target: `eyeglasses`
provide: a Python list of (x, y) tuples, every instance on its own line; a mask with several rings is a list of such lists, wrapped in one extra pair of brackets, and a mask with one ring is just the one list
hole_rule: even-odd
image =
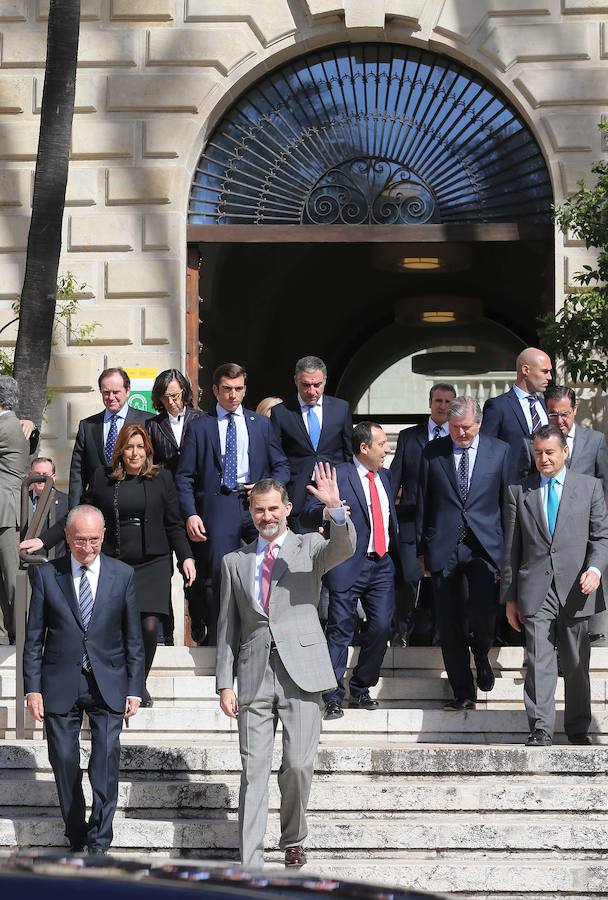
[(161, 399), (170, 401), (174, 402), (183, 394), (183, 390), (178, 390), (180, 391), (170, 394), (168, 394), (162, 395)]
[(76, 547), (83, 548), (87, 546), (94, 548), (100, 545), (102, 540), (99, 536), (94, 538), (75, 538), (72, 542)]
[(120, 389), (114, 390), (105, 389), (101, 391), (102, 396), (104, 397), (115, 396), (119, 396), (126, 390), (123, 388)]
[(550, 419), (554, 418), (555, 419), (559, 418), (560, 419), (566, 420), (573, 416), (574, 412), (572, 411), (568, 411), (566, 412), (554, 412), (548, 413), (548, 418)]

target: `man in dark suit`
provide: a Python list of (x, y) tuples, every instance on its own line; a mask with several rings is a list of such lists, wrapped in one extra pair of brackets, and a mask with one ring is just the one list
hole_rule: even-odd
[(344, 400), (326, 395), (324, 391), (327, 378), (327, 369), (324, 362), (316, 356), (306, 356), (296, 362), (294, 379), (298, 394), (273, 407), (271, 411), (271, 420), (290, 466), (290, 476), (287, 489), (294, 508), (290, 520), (290, 527), (297, 532), (302, 530), (299, 518), (307, 500), (307, 485), (311, 483), (314, 466), (321, 461), (335, 465), (352, 460), (352, 420), (349, 406)]
[(549, 746), (552, 742), (555, 719), (555, 692), (558, 674), (557, 652), (563, 672), (565, 695), (564, 728), (570, 742), (579, 745), (592, 744), (588, 732), (591, 721), (589, 669), (590, 647), (587, 625), (589, 617), (605, 607), (603, 595), (598, 589), (608, 563), (608, 521), (602, 486), (599, 480), (567, 468), (568, 448), (565, 436), (559, 428), (547, 426), (540, 429), (534, 437), (534, 450), (537, 472), (518, 484), (509, 487), (505, 518), (505, 540), (501, 584), (501, 593), (511, 627), (525, 632), (527, 663), (524, 697), (530, 730), (527, 746)]
[[(19, 550), (25, 550), (31, 553), (45, 551), (50, 559), (57, 558), (65, 554), (64, 527), (65, 518), (68, 512), (68, 495), (54, 487), (51, 490), (51, 497), (49, 509), (40, 537), (20, 542)], [(55, 481), (56, 468), (53, 460), (47, 457), (39, 457), (31, 462), (29, 475), (45, 475)], [(38, 500), (44, 489), (45, 482), (33, 483), (30, 495), (34, 511)], [(33, 577), (34, 570), (31, 566), (30, 573)]]
[(113, 367), (103, 371), (99, 377), (98, 382), (105, 410), (80, 421), (71, 460), (69, 484), (69, 508), (78, 505), (84, 492), (89, 488), (94, 471), (98, 468), (110, 464), (118, 433), (125, 422), (134, 423), (142, 423), (151, 417), (150, 413), (130, 407), (127, 402), (130, 389), (130, 380), (128, 374), (121, 367)]
[(410, 634), (414, 627), (414, 618), (417, 594), (420, 588), (421, 572), (416, 547), (416, 509), (420, 464), (423, 448), (428, 442), (448, 435), (447, 416), (449, 404), (456, 396), (455, 388), (449, 383), (436, 383), (430, 390), (429, 398), (430, 416), (426, 420), (399, 433), (394, 457), (390, 467), (393, 495), (396, 502), (399, 521), (399, 550), (405, 580), (396, 595), (396, 614), (394, 643), (398, 646), (407, 646)]
[(214, 646), (216, 642), (221, 580), (221, 561), (226, 554), (239, 548), (243, 539), (247, 544), (255, 539), (257, 532), (250, 515), (248, 503), (249, 492), (256, 481), (272, 478), (285, 484), (289, 477), (289, 465), (268, 418), (241, 406), (246, 392), (246, 371), (237, 364), (228, 362), (214, 371), (212, 391), (217, 401), (215, 410), (209, 416), (202, 416), (193, 421), (187, 433), (175, 477), (175, 482), (182, 514), (186, 522), (188, 536), (194, 544), (205, 544), (207, 566), (212, 580), (212, 587), (205, 612), (207, 632), (205, 643)]
[[(104, 534), (103, 515), (93, 506), (74, 507), (67, 519), (66, 538), (71, 554), (37, 567), (29, 612), (23, 660), (27, 707), (35, 720), (45, 722), (49, 758), (55, 776), (60, 805), (71, 850), (76, 853), (87, 847), (90, 854), (105, 854), (112, 841), (112, 823), (117, 801), (122, 721), (137, 713), (144, 685), (144, 659), (139, 610), (135, 593), (133, 569), (120, 561), (99, 554)], [(79, 730), (86, 710), (91, 730), (91, 752), (88, 771), (93, 797), (90, 819), (87, 824), (80, 765)]]
[(469, 659), (469, 648), (474, 654), (478, 689), (489, 692), (494, 687), (494, 674), (487, 656), (493, 642), (498, 604), (498, 582), (502, 553), (502, 533), (501, 512), (503, 496), (508, 482), (508, 444), (480, 433), (481, 410), (477, 401), (470, 397), (457, 397), (450, 404), (448, 414), (449, 436), (427, 444), (422, 455), (417, 513), (418, 550), (425, 571), (430, 572), (435, 596), (443, 659), (455, 699), (444, 706), (449, 710), (463, 710), (475, 708), (476, 690)]
[[(349, 683), (349, 706), (359, 709), (375, 709), (379, 702), (371, 697), (368, 689), (376, 685), (390, 635), (394, 606), (396, 570), (400, 571), (397, 512), (394, 503), (389, 472), (382, 466), (388, 450), (387, 436), (381, 426), (370, 422), (361, 422), (353, 430), (354, 461), (336, 467), (340, 498), (349, 510), (357, 538), (356, 551), (349, 559), (328, 572), (324, 579), (329, 591), (329, 602), (326, 638), (337, 684), (336, 688), (324, 694), (325, 708), (324, 719), (335, 719), (343, 716), (342, 704), (346, 693), (343, 680), (347, 665), (348, 649), (353, 640), (357, 603), (361, 601), (367, 620), (366, 629), (362, 632), (358, 661)], [(318, 501), (311, 500), (303, 513), (303, 524), (309, 528), (318, 528), (323, 522), (323, 508)]]
[(527, 348), (519, 354), (516, 363), (517, 372), (516, 381), (511, 389), (498, 397), (487, 399), (483, 409), (482, 434), (498, 438), (510, 446), (508, 484), (517, 482), (519, 478), (519, 464), (522, 448), (532, 434), (548, 421), (545, 403), (538, 395), (545, 391), (551, 379), (552, 367), (551, 360), (545, 352), (537, 348)]

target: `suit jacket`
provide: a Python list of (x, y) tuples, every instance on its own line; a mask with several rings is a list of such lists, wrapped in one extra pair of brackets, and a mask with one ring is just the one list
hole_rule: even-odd
[[(573, 448), (572, 454), (568, 456), (566, 464), (571, 471), (596, 477), (602, 482), (605, 498), (608, 498), (608, 447), (604, 434), (593, 429), (582, 426), (577, 423), (575, 428)], [(519, 464), (519, 481), (537, 472), (533, 450), (532, 441), (529, 439), (523, 443)]]
[(318, 447), (315, 451), (303, 421), (302, 412), (296, 395), (271, 408), (271, 420), (283, 449), (289, 461), (290, 475), (287, 486), (289, 495), (293, 505), (293, 514), (299, 514), (306, 505), (308, 494), (306, 490), (315, 464), (323, 460), (334, 465), (352, 461), (352, 419), (350, 409), (346, 401), (323, 394), (322, 411), (322, 426)]
[(57, 558), (66, 554), (65, 533), (65, 522), (69, 508), (68, 503), (68, 495), (52, 487), (50, 505), (43, 531), (41, 532), (40, 537), (46, 550), (54, 549), (54, 557)]
[[(185, 438), (179, 463), (176, 471), (175, 480), (180, 508), (184, 520), (192, 515), (199, 515), (207, 525), (207, 519), (212, 518), (215, 511), (215, 500), (220, 494), (222, 474), (222, 464), (217, 415), (214, 413), (196, 418), (191, 424)], [(268, 418), (243, 408), (244, 417), (249, 437), (249, 474), (251, 483), (266, 478), (273, 478), (286, 485), (289, 477), (289, 465)]]
[(9, 527), (14, 528), (18, 527), (20, 520), (21, 492), (22, 481), (29, 467), (29, 445), (24, 436), (18, 419), (15, 413), (11, 410), (0, 415), (0, 528)]
[[(180, 514), (173, 479), (170, 472), (160, 468), (154, 478), (140, 477), (144, 487), (145, 507), (143, 519), (143, 539), (145, 554), (151, 556), (162, 556), (174, 551), (180, 564), (193, 555)], [(102, 550), (105, 555), (117, 557), (117, 526), (114, 502), (116, 481), (110, 477), (110, 468), (98, 468), (94, 474), (90, 490), (83, 496), (83, 501), (99, 508), (104, 515), (106, 526), (106, 531)], [(120, 500), (121, 492), (118, 488), (118, 513), (120, 516)]]
[(293, 681), (305, 692), (321, 692), (335, 687), (336, 683), (325, 637), (321, 628), (317, 611), (322, 577), (327, 571), (352, 555), (356, 539), (353, 525), (348, 518), (344, 526), (331, 525), (331, 536), (329, 542), (317, 533), (301, 535), (289, 531), (277, 558), (272, 575), (268, 617), (254, 596), (257, 540), (240, 550), (227, 554), (222, 561), (221, 601), (218, 629), (216, 680), (217, 690), (232, 688), (236, 675), (240, 705), (250, 703), (258, 692), (269, 657), (271, 638), (275, 642), (280, 658)]
[[(97, 468), (106, 466), (103, 435), (103, 429), (105, 410), (80, 421), (71, 459), (69, 483), (69, 505), (70, 509), (79, 504), (82, 494), (89, 488), (93, 475)], [(133, 424), (137, 423), (142, 424), (151, 417), (151, 413), (129, 407), (126, 416), (125, 423)]]
[(443, 570), (457, 545), (460, 526), (463, 520), (498, 569), (502, 558), (502, 528), (501, 515), (504, 493), (508, 484), (509, 446), (502, 441), (480, 433), (476, 457), (466, 501), (462, 501), (459, 490), (451, 437), (440, 438), (427, 444), (423, 451), (420, 471), (417, 516), (418, 555), (424, 555), (426, 566), (432, 573)]
[(579, 579), (582, 572), (594, 565), (602, 574), (608, 565), (608, 522), (601, 481), (569, 470), (564, 482), (554, 534), (550, 535), (547, 523), (538, 473), (529, 477), (520, 485), (513, 485), (508, 488), (505, 516), (504, 557), (501, 576), (501, 601), (517, 600), (522, 615), (531, 616), (538, 612), (553, 582), (561, 604), (564, 604), (569, 615), (576, 618), (589, 616), (605, 608), (602, 591), (585, 596), (580, 590)]
[(71, 573), (71, 557), (67, 555), (36, 568), (27, 624), (23, 661), (25, 692), (42, 692), (46, 712), (64, 714), (70, 710), (78, 696), (83, 653), (86, 646), (94, 676), (103, 699), (111, 709), (117, 712), (124, 711), (126, 696), (142, 696), (144, 684), (144, 657), (140, 618), (135, 592), (133, 568), (101, 554), (101, 566), (95, 602), (87, 631), (83, 628)]
[(146, 421), (146, 428), (150, 437), (154, 452), (154, 463), (167, 469), (175, 476), (187, 432), (190, 426), (199, 416), (206, 415), (204, 411), (190, 407), (184, 407), (184, 422), (179, 447), (170, 423), (168, 413), (164, 411)]
[[(529, 442), (530, 431), (519, 400), (512, 387), (509, 391), (497, 397), (488, 399), (484, 404), (481, 431), (485, 435), (497, 438), (509, 444), (510, 449), (509, 460), (508, 484), (516, 483), (519, 479), (520, 457), (524, 444)], [(540, 399), (541, 405), (546, 412), (544, 400)]]
[(399, 433), (394, 457), (390, 467), (393, 496), (395, 501), (401, 489), (401, 497), (397, 507), (400, 541), (405, 542), (416, 542), (416, 508), (418, 493), (418, 480), (423, 449), (428, 442), (428, 420), (403, 430)]
[[(356, 532), (356, 548), (354, 554), (340, 565), (331, 570), (323, 581), (330, 590), (341, 591), (348, 590), (358, 578), (368, 549), (371, 532), (371, 526), (366, 498), (356, 466), (353, 462), (340, 464), (336, 469), (341, 500), (345, 500), (350, 509), (350, 516)], [(389, 499), (389, 545), (388, 550), (395, 564), (398, 575), (401, 576), (401, 564), (397, 546), (399, 538), (399, 528), (397, 514), (393, 498), (390, 474), (387, 469), (380, 469), (378, 473)], [(323, 505), (309, 494), (309, 501), (301, 517), (302, 523), (309, 528), (317, 528), (322, 525)]]

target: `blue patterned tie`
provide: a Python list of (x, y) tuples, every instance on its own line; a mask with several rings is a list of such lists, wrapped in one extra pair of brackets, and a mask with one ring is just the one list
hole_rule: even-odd
[(555, 479), (551, 477), (548, 483), (547, 500), (547, 515), (548, 525), (551, 536), (553, 536), (555, 529), (559, 506), (559, 501), (555, 485)]
[(231, 490), (235, 490), (237, 483), (237, 442), (236, 425), (233, 414), (227, 416), (227, 423), (224, 464), (223, 482), (226, 487)]
[(530, 405), (531, 420), (532, 426), (531, 430), (531, 434), (534, 434), (541, 426), (541, 422), (539, 414), (536, 405), (539, 399), (534, 395), (530, 395), (526, 398)]
[[(81, 619), (83, 627), (86, 633), (91, 617), (94, 604), (94, 600), (90, 584), (87, 575), (87, 566), (83, 564), (80, 568), (81, 572), (81, 578), (79, 588), (79, 597), (78, 599)], [(85, 649), (82, 659), (82, 668), (88, 671), (92, 669), (87, 651)]]
[(118, 433), (117, 424), (117, 414), (112, 414), (110, 421), (110, 426), (105, 445), (105, 456), (107, 465), (111, 465), (112, 461), (113, 453), (117, 438)]
[(461, 457), (458, 468), (458, 485), (461, 498), (463, 503), (465, 503), (468, 495), (469, 467), (468, 448), (463, 448)]
[(321, 430), (319, 419), (315, 409), (316, 404), (308, 406), (308, 411), (307, 415), (309, 436), (314, 449), (317, 450), (320, 438)]
[(436, 424), (433, 429), (432, 441), (433, 440), (435, 440), (439, 438), (441, 434), (442, 428), (443, 427)]

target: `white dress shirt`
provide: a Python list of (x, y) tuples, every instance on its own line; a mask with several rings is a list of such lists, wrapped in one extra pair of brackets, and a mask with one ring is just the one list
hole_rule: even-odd
[[(371, 505), (370, 484), (368, 476), (369, 470), (359, 461), (357, 457), (354, 457), (354, 462), (361, 481), (366, 500), (370, 525), (370, 537), (368, 545), (367, 552), (374, 552), (374, 545), (373, 522)], [(388, 496), (378, 473), (374, 472), (374, 481), (379, 496), (384, 528), (385, 546), (388, 550), (389, 544), (389, 526), (390, 508)]]
[[(468, 471), (468, 484), (467, 489), (470, 488), (471, 480), (476, 459), (477, 450), (479, 445), (479, 434), (477, 434), (468, 449), (468, 458), (469, 462)], [(457, 444), (453, 442), (453, 457), (456, 470), (456, 475), (458, 480), (458, 472), (461, 459), (464, 448), (459, 447)]]
[[(528, 426), (529, 433), (532, 434), (532, 421), (530, 401), (526, 398), (531, 395), (521, 390), (517, 385), (513, 385), (513, 389), (519, 401)], [(541, 424), (541, 426), (548, 424), (548, 417), (539, 399), (535, 406), (539, 416)]]
[[(237, 451), (237, 483), (249, 483), (249, 435), (245, 421), (242, 405), (241, 404), (233, 414), (236, 427)], [(220, 445), (222, 461), (222, 465), (224, 464), (226, 441), (227, 426), (228, 426), (227, 418), (231, 413), (227, 411), (218, 403), (216, 407)]]
[(170, 425), (178, 447), (181, 445), (181, 441), (185, 418), (185, 412), (183, 409), (176, 417), (168, 413), (168, 417)]
[[(434, 428), (439, 425), (429, 415), (428, 424), (428, 440), (431, 441), (435, 439), (434, 434)], [(448, 424), (447, 421), (440, 426), (441, 430), (437, 438), (448, 436), (449, 432)]]
[(319, 421), (319, 426), (322, 430), (323, 418), (323, 396), (322, 394), (316, 404), (308, 406), (302, 399), (298, 393), (297, 398), (301, 409), (304, 425), (309, 435), (308, 413), (310, 406), (314, 406), (315, 413)]
[[(116, 414), (116, 424), (117, 432), (119, 432), (125, 422), (127, 413), (129, 408), (128, 402), (126, 402), (120, 410)], [(103, 443), (105, 448), (111, 423), (111, 419), (114, 414), (105, 409), (103, 427)]]

